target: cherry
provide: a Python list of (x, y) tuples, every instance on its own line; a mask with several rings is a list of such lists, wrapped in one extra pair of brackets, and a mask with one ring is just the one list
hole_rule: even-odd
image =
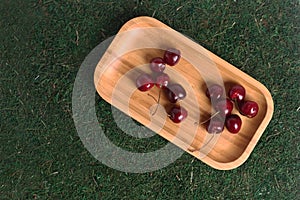
[(169, 114), (169, 118), (175, 123), (179, 123), (183, 121), (188, 115), (188, 113), (186, 109), (181, 106), (177, 105), (175, 105), (170, 111), (168, 114)]
[(246, 116), (250, 118), (252, 118), (256, 116), (258, 112), (259, 108), (258, 104), (256, 102), (252, 101), (243, 101), (238, 104), (238, 107), (241, 114)]
[(143, 91), (147, 91), (149, 90), (154, 86), (154, 82), (151, 76), (150, 75), (145, 73), (146, 74), (141, 74), (136, 80), (136, 85), (139, 90), (145, 92)]
[(223, 87), (217, 84), (212, 84), (214, 85), (209, 86), (206, 91), (206, 96), (212, 100), (215, 101), (219, 99), (220, 99), (223, 94), (224, 90)]
[(245, 98), (246, 92), (244, 87), (240, 85), (235, 85), (229, 90), (229, 94), (228, 95), (231, 100), (237, 101), (241, 101)]
[(157, 57), (153, 58), (150, 62), (150, 67), (153, 72), (162, 72), (164, 71), (166, 66), (164, 61), (163, 58)]
[(224, 129), (224, 120), (222, 120), (218, 118), (213, 118), (209, 120), (209, 123), (207, 127), (206, 125), (206, 129), (208, 133), (221, 133)]
[(173, 84), (167, 87), (166, 92), (167, 93), (167, 97), (171, 103), (175, 103), (179, 100), (184, 99), (186, 96), (186, 92), (184, 88), (179, 84), (175, 83), (176, 84)]
[(227, 128), (229, 132), (233, 133), (237, 133), (239, 132), (241, 128), (242, 122), (241, 118), (237, 115), (235, 114), (234, 114), (227, 116), (225, 122), (226, 128)]
[(176, 65), (179, 61), (181, 56), (181, 52), (177, 49), (172, 48), (168, 49), (167, 49), (164, 54), (164, 59), (165, 63), (171, 66), (172, 66)]
[(225, 117), (231, 114), (231, 113), (233, 109), (233, 103), (230, 99), (226, 98), (227, 99), (222, 99), (216, 102), (214, 105), (215, 110), (222, 116), (220, 117)]
[(156, 73), (155, 79), (155, 83), (157, 87), (161, 88), (165, 88), (167, 87), (170, 80), (170, 76), (169, 78), (168, 74), (164, 73), (158, 73), (157, 75)]

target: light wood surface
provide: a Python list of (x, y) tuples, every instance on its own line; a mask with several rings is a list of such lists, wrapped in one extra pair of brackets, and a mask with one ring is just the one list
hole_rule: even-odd
[[(265, 86), (240, 70), (188, 38), (155, 19), (148, 17), (138, 17), (127, 22), (120, 30), (96, 67), (94, 78), (96, 90), (103, 99), (166, 139), (215, 169), (226, 170), (236, 168), (246, 161), (271, 119), (273, 112), (273, 101), (270, 93)], [(206, 86), (213, 83), (223, 84), (227, 92), (233, 84), (242, 84), (246, 90), (246, 99), (256, 101), (259, 105), (259, 112), (257, 116), (250, 119), (241, 115), (243, 124), (239, 134), (231, 134), (226, 129), (220, 134), (207, 134), (204, 124), (199, 126), (199, 122), (204, 121), (214, 112), (210, 100), (205, 96)], [(159, 88), (153, 87), (149, 92), (142, 92), (136, 89), (135, 82), (138, 75), (145, 72), (150, 73), (149, 62), (153, 57), (162, 57), (164, 50), (169, 47), (177, 48), (181, 51), (182, 57), (179, 63), (173, 67), (167, 66), (165, 71), (171, 78), (172, 82), (180, 83), (187, 90), (187, 97), (179, 103), (187, 109), (189, 113), (188, 118), (179, 124), (175, 124), (168, 118), (166, 113), (172, 106), (162, 94), (159, 109), (155, 115), (149, 114), (155, 109), (156, 103), (148, 94), (158, 98)], [(232, 113), (239, 113), (235, 108)]]

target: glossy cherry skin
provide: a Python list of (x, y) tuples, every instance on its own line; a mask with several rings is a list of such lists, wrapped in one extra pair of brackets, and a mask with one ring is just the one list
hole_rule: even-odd
[(259, 107), (257, 103), (253, 101), (243, 101), (238, 104), (239, 110), (241, 114), (250, 118), (252, 118), (256, 116), (259, 110)]
[(145, 73), (146, 74), (141, 74), (136, 80), (136, 85), (139, 90), (144, 92), (149, 90), (153, 87), (155, 82), (154, 81), (150, 75)]
[(182, 106), (176, 105), (170, 110), (171, 111), (167, 114), (169, 114), (169, 118), (175, 123), (179, 123), (183, 121), (188, 115), (188, 111), (184, 108)]
[(234, 85), (229, 91), (228, 95), (231, 100), (237, 101), (241, 101), (245, 98), (246, 92), (244, 87), (240, 85)]
[(181, 57), (181, 53), (178, 49), (170, 48), (171, 49), (167, 49), (164, 54), (164, 62), (169, 65), (172, 66), (176, 65), (179, 61)]
[(185, 98), (186, 96), (186, 92), (184, 88), (179, 84), (175, 83), (175, 84), (170, 85), (166, 88), (166, 92), (168, 100), (172, 103), (176, 103), (177, 101)]
[(162, 72), (164, 71), (166, 66), (164, 61), (163, 58), (157, 57), (155, 58), (153, 58), (150, 62), (150, 67), (153, 72)]
[(241, 128), (242, 124), (242, 120), (241, 119), (238, 115), (234, 114), (227, 116), (225, 122), (226, 127), (228, 130), (230, 132), (235, 134), (239, 132)]
[(215, 101), (221, 98), (224, 92), (224, 91), (223, 87), (217, 84), (212, 84), (214, 85), (209, 86), (206, 91), (206, 96), (212, 100), (213, 101)]
[(215, 103), (213, 103), (213, 105), (216, 111), (220, 113), (219, 114), (223, 117), (227, 117), (226, 116), (230, 115), (233, 109), (233, 103), (230, 99), (226, 98), (227, 99), (222, 99), (218, 101)]
[(170, 80), (170, 76), (169, 78), (168, 74), (164, 73), (159, 73), (155, 75), (155, 83), (157, 87), (162, 88), (166, 88), (168, 85)]
[(207, 126), (206, 127), (207, 132), (210, 133), (221, 133), (224, 129), (224, 120), (222, 120), (218, 118), (212, 118), (209, 122)]

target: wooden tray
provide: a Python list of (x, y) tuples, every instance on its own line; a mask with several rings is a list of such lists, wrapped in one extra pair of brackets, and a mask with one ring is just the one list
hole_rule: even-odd
[[(106, 51), (95, 69), (94, 79), (96, 90), (103, 99), (163, 137), (215, 169), (226, 170), (238, 167), (248, 158), (271, 119), (273, 112), (273, 100), (267, 88), (259, 82), (201, 46), (157, 20), (150, 17), (138, 17), (129, 21), (123, 26)], [(243, 123), (239, 134), (230, 134), (226, 129), (220, 134), (208, 134), (204, 126), (196, 123), (207, 119), (213, 112), (210, 101), (205, 95), (207, 84), (216, 83), (223, 85), (227, 91), (232, 85), (237, 83), (243, 85), (246, 90), (246, 99), (255, 100), (259, 105), (260, 109), (258, 115), (251, 119), (240, 115)], [(149, 62), (153, 57), (163, 56), (163, 50), (169, 47), (177, 48), (181, 51), (182, 57), (179, 63), (173, 67), (167, 67), (165, 72), (170, 76), (172, 81), (180, 83), (187, 91), (187, 97), (179, 103), (189, 111), (189, 117), (179, 124), (175, 124), (168, 118), (164, 109), (170, 109), (170, 103), (162, 96), (159, 109), (155, 115), (150, 115), (157, 103), (148, 94), (157, 97), (159, 92), (158, 88), (154, 87), (148, 92), (142, 92), (136, 89), (135, 82), (137, 76), (143, 72), (150, 73)], [(239, 113), (235, 108), (232, 113)]]

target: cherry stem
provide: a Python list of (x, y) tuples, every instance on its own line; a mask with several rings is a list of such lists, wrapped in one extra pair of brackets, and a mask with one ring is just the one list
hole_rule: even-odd
[(238, 111), (240, 111), (239, 106), (239, 104), (237, 103), (239, 103), (238, 100), (239, 99), (234, 99), (234, 103)]
[(148, 93), (147, 95), (153, 98), (156, 103), (158, 103), (157, 99), (154, 99), (156, 98), (152, 95)]
[(211, 117), (199, 123), (197, 122), (193, 123), (196, 125), (197, 124), (201, 125), (206, 123), (213, 118), (218, 115), (220, 111), (215, 112), (212, 116), (209, 116)]
[(148, 92), (148, 95), (152, 97), (157, 103), (157, 105), (153, 113), (151, 114), (152, 116), (155, 115), (158, 109), (161, 96), (161, 90), (162, 90), (160, 87), (158, 98), (156, 101), (155, 97), (154, 97), (150, 94)]
[[(215, 131), (214, 133), (210, 133), (214, 135), (208, 140), (210, 141), (208, 141), (199, 149), (187, 149), (192, 152), (198, 151), (201, 151), (201, 149), (205, 148), (211, 141), (217, 133)], [(199, 125), (204, 124), (219, 114), (220, 111), (218, 111), (214, 113), (211, 117), (200, 123), (201, 124)], [(195, 124), (198, 124), (196, 121)]]

